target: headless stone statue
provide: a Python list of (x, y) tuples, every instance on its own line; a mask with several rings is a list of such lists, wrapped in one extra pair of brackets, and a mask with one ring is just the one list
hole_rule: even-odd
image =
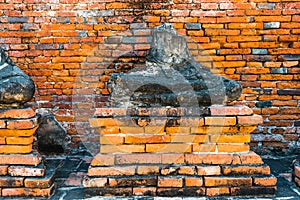
[(242, 92), (242, 87), (238, 82), (219, 76), (212, 74), (208, 68), (195, 61), (190, 54), (185, 37), (178, 34), (171, 24), (164, 24), (154, 29), (151, 47), (146, 62), (146, 70), (127, 73), (113, 74), (109, 82), (109, 87), (111, 91), (111, 101), (114, 106), (155, 106), (159, 105), (164, 106), (208, 106), (214, 104), (223, 104), (238, 99)]
[(17, 107), (22, 105), (30, 100), (33, 96), (35, 91), (35, 87), (34, 83), (31, 78), (18, 68), (8, 56), (5, 52), (5, 50), (0, 47), (0, 107)]

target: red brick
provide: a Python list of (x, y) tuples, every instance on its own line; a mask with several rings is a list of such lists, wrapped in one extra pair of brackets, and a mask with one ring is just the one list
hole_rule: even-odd
[(294, 172), (296, 177), (300, 178), (300, 166), (295, 166), (294, 168)]
[(134, 175), (135, 173), (135, 167), (130, 167), (132, 166), (127, 167), (123, 166), (125, 167), (93, 167), (88, 169), (88, 176), (113, 176), (128, 175), (126, 176)]
[(216, 106), (212, 106), (211, 105), (210, 110), (211, 115), (218, 116), (226, 116), (230, 115), (234, 116), (239, 115), (252, 115), (253, 113), (252, 109), (246, 106)]
[(205, 186), (211, 187), (218, 186), (225, 186), (229, 187), (242, 186), (248, 186), (246, 187), (252, 186), (252, 180), (249, 176), (249, 178), (235, 177), (205, 177), (204, 180)]
[(183, 185), (183, 179), (181, 178), (167, 178), (159, 177), (158, 180), (158, 187), (182, 187)]
[(195, 167), (184, 166), (180, 167), (180, 168), (178, 172), (179, 174), (188, 175), (194, 175), (195, 173)]
[(36, 115), (32, 108), (26, 107), (25, 108), (13, 109), (0, 109), (0, 118), (6, 118), (25, 119), (34, 117)]
[(38, 165), (41, 161), (42, 159), (40, 155), (35, 154), (31, 153), (33, 154), (17, 155), (0, 155), (0, 164), (5, 165), (5, 164), (22, 165), (34, 165), (34, 166)]
[(162, 164), (183, 164), (184, 162), (184, 154), (179, 154), (181, 153), (175, 154), (177, 153), (171, 154), (171, 153), (169, 154), (165, 153), (161, 155)]
[(225, 143), (223, 144), (219, 144), (217, 145), (218, 151), (219, 152), (227, 152), (231, 153), (238, 152), (236, 153), (243, 152), (249, 152), (250, 150), (250, 146), (247, 144), (241, 144), (229, 143)]
[(262, 123), (263, 121), (262, 117), (258, 115), (255, 115), (251, 116), (238, 116), (237, 118), (239, 126), (240, 125), (257, 125)]

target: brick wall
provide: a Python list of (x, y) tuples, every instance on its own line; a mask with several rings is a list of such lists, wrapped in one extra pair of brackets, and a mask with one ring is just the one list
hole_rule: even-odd
[[(247, 105), (254, 109), (255, 113), (264, 116), (264, 122), (252, 136), (252, 146), (254, 150), (266, 152), (272, 151), (287, 152), (296, 150), (300, 128), (300, 110), (299, 106), (300, 94), (299, 72), (300, 46), (300, 2), (296, 0), (163, 0), (156, 1), (152, 0), (88, 0), (0, 0), (0, 40), (2, 45), (9, 50), (9, 54), (22, 69), (33, 78), (38, 87), (33, 104), (38, 108), (45, 108), (53, 111), (57, 118), (67, 128), (71, 138), (69, 145), (70, 149), (78, 149), (82, 135), (87, 135), (87, 121), (94, 108), (106, 105), (109, 93), (106, 83), (112, 72), (129, 71), (143, 66), (151, 38), (151, 28), (165, 22), (173, 23), (178, 32), (187, 36), (191, 52), (202, 64), (211, 68), (215, 72), (232, 79), (239, 80), (244, 87), (243, 95), (235, 104)], [(97, 136), (90, 135), (83, 140), (98, 141)]]

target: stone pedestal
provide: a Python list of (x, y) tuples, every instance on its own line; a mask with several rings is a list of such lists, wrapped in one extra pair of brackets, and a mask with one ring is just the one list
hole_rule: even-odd
[(34, 139), (34, 134), (38, 126), (38, 117), (34, 111), (30, 108), (11, 108), (7, 109), (0, 109), (0, 189), (2, 197), (19, 196), (50, 197), (54, 189), (54, 185), (53, 182), (54, 176), (53, 172), (47, 171), (41, 156), (36, 152), (32, 150), (32, 146)]
[(276, 178), (270, 174), (270, 167), (264, 164), (260, 156), (250, 151), (249, 145), (250, 139), (250, 134), (262, 120), (262, 116), (254, 115), (249, 107), (241, 106), (212, 106), (205, 108), (138, 108), (99, 108), (90, 122), (91, 126), (97, 129), (100, 135), (100, 153), (94, 158), (88, 171), (88, 176), (84, 179), (83, 184), (89, 195), (105, 195), (128, 196), (132, 195), (153, 196), (220, 196), (224, 195), (239, 196), (243, 195), (262, 196), (274, 195), (276, 191)]

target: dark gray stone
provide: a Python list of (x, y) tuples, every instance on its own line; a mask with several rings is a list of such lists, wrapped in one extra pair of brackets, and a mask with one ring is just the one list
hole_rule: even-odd
[(35, 87), (34, 83), (31, 78), (27, 75), (13, 63), (13, 61), (9, 58), (5, 52), (5, 50), (0, 47), (0, 107), (18, 107), (31, 100), (33, 96), (35, 91)]
[(272, 74), (284, 74), (288, 73), (288, 69), (286, 68), (271, 68), (270, 71)]
[(253, 54), (259, 55), (268, 54), (268, 50), (266, 49), (252, 49), (252, 54)]
[(53, 114), (50, 113), (42, 114), (42, 115), (40, 119), (40, 123), (36, 133), (38, 141), (38, 147), (39, 151), (49, 153), (63, 153), (65, 148), (66, 142), (65, 142), (67, 135), (66, 131), (65, 130), (55, 118)]
[(27, 17), (8, 17), (7, 20), (9, 23), (27, 23), (29, 18)]
[(260, 101), (255, 104), (257, 106), (255, 107), (261, 108), (265, 108), (273, 106), (272, 105), (272, 101)]
[(282, 90), (278, 90), (277, 93), (279, 95), (295, 95), (299, 96), (300, 94), (300, 89), (280, 89)]
[(186, 23), (185, 26), (186, 29), (199, 30), (202, 28), (201, 24), (199, 23)]
[(265, 22), (264, 25), (264, 29), (273, 29), (280, 28), (280, 22)]
[[(231, 80), (212, 74), (208, 68), (195, 61), (190, 54), (185, 37), (178, 34), (171, 24), (164, 24), (155, 28), (153, 32), (151, 47), (148, 54), (146, 64), (146, 69), (125, 74), (121, 73), (112, 75), (108, 85), (111, 92), (110, 100), (114, 106), (194, 106), (206, 106), (214, 104), (223, 104), (238, 99), (242, 91), (242, 87), (238, 82)], [(130, 37), (126, 37), (124, 42), (133, 42), (137, 38)]]

